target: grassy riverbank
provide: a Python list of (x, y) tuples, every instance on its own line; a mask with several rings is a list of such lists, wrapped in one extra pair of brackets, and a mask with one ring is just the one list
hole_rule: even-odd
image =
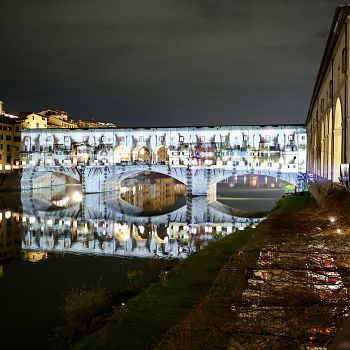
[[(244, 246), (255, 236), (258, 240), (269, 233), (269, 222), (259, 225), (257, 229), (251, 229), (237, 232), (211, 244), (200, 252), (179, 263), (170, 271), (162, 276), (161, 280), (151, 285), (141, 293), (124, 304), (117, 307), (113, 315), (105, 326), (97, 332), (83, 339), (74, 345), (73, 349), (95, 349), (106, 348), (111, 349), (115, 348), (122, 349), (151, 349), (157, 346), (163, 334), (183, 318), (205, 297), (212, 286), (222, 268), (233, 255), (239, 255)], [(313, 204), (310, 195), (304, 195), (287, 197), (280, 201), (275, 209), (270, 215), (284, 217), (291, 212)], [(241, 279), (237, 279), (237, 284), (244, 285), (244, 274)], [(257, 259), (253, 255), (251, 259)]]

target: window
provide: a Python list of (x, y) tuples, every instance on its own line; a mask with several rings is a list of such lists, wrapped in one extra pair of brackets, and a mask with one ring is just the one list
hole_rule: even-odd
[(70, 141), (70, 137), (69, 136), (65, 136), (64, 138), (64, 142), (67, 143)]
[(11, 155), (7, 155), (6, 159), (7, 157), (7, 163), (9, 163), (10, 165), (11, 161)]
[(0, 140), (3, 140), (3, 135), (0, 135)]
[(305, 136), (303, 136), (300, 138), (304, 141), (305, 140)]
[(320, 108), (322, 113), (324, 112), (324, 99), (321, 100), (321, 104)]
[(288, 138), (289, 141), (294, 141), (294, 135), (289, 135)]
[(52, 136), (48, 136), (47, 139), (48, 142), (51, 142), (52, 140)]
[(120, 138), (120, 142), (125, 142), (125, 136), (121, 136)]
[(14, 142), (20, 142), (21, 141), (20, 136), (14, 136)]
[(105, 136), (101, 136), (101, 142), (105, 142)]
[(83, 142), (88, 142), (88, 136), (84, 136), (83, 138)]
[(248, 135), (243, 135), (243, 141), (248, 141)]
[(34, 116), (33, 115), (32, 120), (34, 120)]
[(26, 136), (25, 138), (24, 136), (24, 141), (29, 142), (30, 141), (30, 137)]
[(139, 141), (142, 142), (144, 141), (144, 137), (143, 136), (139, 136)]
[(0, 144), (0, 150), (3, 150), (3, 144)]
[(159, 136), (159, 140), (160, 142), (164, 142), (165, 138), (164, 136)]
[(183, 142), (184, 140), (184, 136), (179, 136), (179, 142)]
[(7, 129), (8, 131), (12, 131), (12, 127), (10, 126), (8, 126)]
[(6, 151), (9, 152), (10, 152), (10, 145), (6, 145)]
[(205, 137), (203, 136), (200, 137), (200, 142), (204, 142), (205, 141)]
[(36, 123), (36, 128), (40, 128), (40, 127), (39, 123)]
[(342, 73), (344, 73), (345, 74), (347, 70), (347, 48), (344, 48), (342, 51)]
[(6, 135), (6, 141), (11, 141), (11, 135)]
[(19, 128), (18, 125), (15, 129), (16, 132), (19, 132)]

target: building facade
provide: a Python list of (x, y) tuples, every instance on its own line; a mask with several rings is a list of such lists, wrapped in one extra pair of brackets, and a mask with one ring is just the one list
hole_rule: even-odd
[(349, 89), (348, 85), (349, 63), (349, 27), (350, 5), (342, 5), (337, 7), (317, 77), (312, 96), (306, 121), (306, 125), (308, 136), (307, 165), (307, 171), (319, 177), (336, 182), (339, 182), (340, 174), (341, 164), (346, 163), (350, 163), (350, 134), (349, 129), (350, 123), (348, 113)]
[(276, 125), (274, 126), (226, 126), (204, 127), (165, 128), (91, 129), (50, 129), (40, 130), (36, 129), (24, 130), (22, 134), (22, 163), (23, 167), (40, 166), (66, 166), (91, 165), (101, 166), (120, 164), (146, 164), (150, 163), (165, 164), (172, 166), (226, 166), (230, 167), (239, 166), (249, 169), (253, 168), (288, 169), (292, 171), (306, 172), (306, 131), (302, 125)]
[(0, 115), (0, 173), (11, 171), (14, 169), (20, 168), (20, 160), (21, 140), (21, 126), (19, 121), (15, 118), (10, 117), (5, 115)]

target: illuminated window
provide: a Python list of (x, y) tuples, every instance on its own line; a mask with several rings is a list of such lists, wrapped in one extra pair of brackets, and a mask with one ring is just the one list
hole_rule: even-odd
[(66, 142), (66, 143), (70, 141), (70, 137), (69, 136), (65, 136), (64, 138), (64, 142)]
[(88, 136), (84, 136), (83, 138), (83, 142), (88, 142)]
[(288, 138), (289, 141), (293, 141), (294, 139), (294, 135), (289, 135)]
[(243, 135), (243, 141), (248, 141), (248, 135)]
[(159, 136), (159, 140), (160, 142), (164, 142), (165, 138), (164, 136)]
[(204, 142), (205, 141), (205, 137), (203, 136), (200, 137), (200, 142)]
[(48, 136), (47, 139), (47, 141), (51, 142), (52, 140), (52, 136)]
[(144, 137), (142, 136), (140, 136), (139, 139), (140, 142), (143, 142), (144, 141)]
[(105, 142), (105, 136), (101, 136), (101, 142)]
[(184, 141), (184, 136), (179, 136), (179, 141), (182, 142)]

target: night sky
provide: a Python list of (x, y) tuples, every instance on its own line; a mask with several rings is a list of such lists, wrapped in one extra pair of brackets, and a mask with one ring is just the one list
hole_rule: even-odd
[(113, 122), (120, 126), (163, 126), (304, 123), (313, 88), (335, 9), (339, 2), (331, 0), (252, 0), (58, 0), (2, 0), (0, 11), (0, 98), (5, 104), (6, 112), (35, 111), (50, 108), (66, 110), (73, 119), (94, 119)]

